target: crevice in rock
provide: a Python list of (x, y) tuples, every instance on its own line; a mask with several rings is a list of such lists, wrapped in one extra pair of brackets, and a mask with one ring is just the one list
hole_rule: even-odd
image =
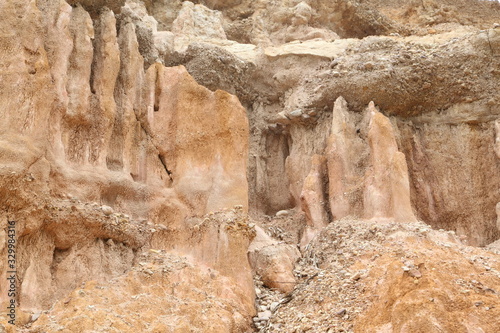
[(158, 156), (160, 161), (164, 168), (167, 174), (171, 181), (173, 181), (172, 172), (168, 169), (167, 164), (164, 157), (160, 153)]

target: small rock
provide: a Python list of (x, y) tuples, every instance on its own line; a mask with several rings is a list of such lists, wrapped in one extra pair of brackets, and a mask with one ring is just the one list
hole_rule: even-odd
[(290, 117), (295, 118), (300, 117), (302, 115), (302, 111), (301, 109), (297, 109), (295, 110), (290, 112), (289, 115)]
[(289, 212), (286, 210), (280, 210), (282, 211), (278, 211), (276, 214), (277, 217), (285, 216), (289, 215)]
[(354, 281), (356, 281), (360, 279), (361, 277), (361, 273), (359, 272), (357, 272), (350, 278)]
[(33, 322), (35, 321), (40, 317), (41, 313), (41, 312), (37, 312), (33, 314), (32, 313), (31, 320)]
[(258, 318), (261, 320), (265, 320), (265, 321), (269, 320), (272, 315), (272, 312), (268, 310), (264, 311), (258, 313)]
[(423, 277), (422, 276), (421, 272), (417, 269), (411, 269), (408, 273), (411, 277), (419, 278)]
[(104, 215), (108, 216), (112, 214), (113, 214), (113, 209), (111, 207), (104, 205), (100, 207), (102, 208), (101, 209), (104, 214)]
[(270, 308), (271, 312), (275, 312), (278, 307), (281, 304), (278, 302), (272, 302), (270, 306)]
[(343, 316), (345, 315), (347, 311), (346, 309), (343, 309), (336, 313), (337, 316)]

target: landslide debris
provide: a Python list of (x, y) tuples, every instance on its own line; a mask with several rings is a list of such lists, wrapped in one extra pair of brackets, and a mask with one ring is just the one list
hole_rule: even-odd
[[(500, 255), (484, 249), (467, 246), (452, 232), (436, 230), (421, 222), (404, 224), (354, 220), (347, 218), (329, 224), (310, 244), (295, 267), (295, 273), (299, 282), (294, 290), (286, 296), (275, 297), (273, 292), (258, 297), (267, 301), (258, 304), (280, 303), (273, 306), (272, 315), (268, 321), (255, 320), (261, 332), (473, 332), (495, 332), (500, 325)], [(261, 291), (266, 289), (259, 286)]]

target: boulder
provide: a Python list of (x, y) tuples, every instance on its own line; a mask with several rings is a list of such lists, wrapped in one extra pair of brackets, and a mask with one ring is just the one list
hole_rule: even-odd
[(290, 245), (279, 243), (266, 234), (262, 228), (256, 226), (256, 235), (248, 250), (248, 255), (252, 269), (256, 274), (260, 275), (265, 286), (269, 288), (275, 288), (282, 292), (289, 292), (293, 290), (296, 284), (296, 280), (293, 273), (294, 264), (300, 256), (298, 249)]

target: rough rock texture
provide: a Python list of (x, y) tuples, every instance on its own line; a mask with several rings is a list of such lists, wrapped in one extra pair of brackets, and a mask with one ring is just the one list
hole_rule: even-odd
[(319, 155), (314, 155), (311, 161), (312, 165), (309, 175), (305, 178), (303, 188), (300, 197), (303, 211), (305, 212), (307, 224), (306, 230), (304, 232), (304, 239), (300, 242), (305, 244), (309, 242), (312, 235), (315, 232), (328, 225), (328, 215), (325, 207), (326, 201), (325, 191), (326, 179), (326, 160), (325, 156)]
[[(18, 260), (17, 265), (19, 311), (34, 313), (51, 308), (54, 302), (87, 280), (103, 281), (124, 274), (135, 264), (139, 250), (154, 243), (168, 249), (187, 246), (184, 240), (190, 231), (184, 218), (238, 205), (242, 212), (248, 208), (248, 188), (246, 178), (248, 146), (248, 121), (244, 110), (236, 97), (221, 91), (213, 92), (197, 84), (182, 67), (168, 68), (156, 63), (145, 72), (135, 24), (127, 20), (117, 23), (114, 13), (106, 8), (90, 14), (81, 6), (72, 7), (62, 2), (29, 2), (9, 1), (0, 6), (8, 19), (2, 21), (1, 90), (3, 120), (0, 134), (2, 230), (8, 220), (17, 222)], [(193, 243), (189, 253), (194, 260), (220, 271), (240, 290), (243, 324), (254, 313), (252, 277), (246, 254), (252, 235), (241, 228), (223, 233), (214, 221), (215, 234), (222, 238), (214, 244), (212, 229), (197, 234), (208, 239), (204, 245)], [(162, 229), (171, 230), (176, 236), (151, 235)], [(2, 262), (2, 291), (6, 285), (5, 270)], [(248, 263), (246, 271), (234, 263)], [(7, 301), (7, 294), (1, 293), (2, 304)], [(6, 243), (6, 234), (2, 233), (2, 244)], [(5, 258), (6, 247), (2, 246), (2, 253)], [(239, 219), (231, 216), (228, 223)]]
[[(315, 331), (403, 332), (408, 331), (494, 331), (498, 288), (497, 274), (500, 188), (500, 70), (500, 5), (497, 1), (463, 0), (296, 0), (274, 1), (261, 0), (173, 1), (7, 0), (0, 2), (0, 232), (0, 256), (6, 258), (6, 221), (16, 221), (18, 248), (18, 324), (35, 331), (78, 330), (188, 331)], [(430, 231), (424, 236), (416, 228), (432, 229), (416, 219), (436, 228), (448, 229), (469, 245), (490, 245), (491, 254), (461, 245), (457, 239), (447, 240), (445, 231)], [(403, 274), (394, 262), (409, 253), (424, 258), (426, 272), (419, 261), (404, 263)], [(158, 256), (147, 260), (162, 262), (144, 270), (140, 255), (153, 247)], [(136, 307), (148, 307), (149, 328), (135, 317)], [(94, 279), (89, 300), (79, 293), (79, 285)], [(5, 260), (0, 265), (0, 289), (7, 287)], [(469, 260), (485, 264), (484, 272), (470, 267)], [(68, 294), (81, 298), (82, 306), (67, 300)], [(437, 261), (435, 254), (453, 260), (453, 265)], [(358, 288), (366, 273), (375, 279)], [(303, 259), (292, 275), (300, 247)], [(163, 268), (180, 273), (160, 277)], [(359, 254), (365, 250), (374, 252), (370, 259)], [(3, 308), (8, 300), (2, 291), (0, 304)], [(456, 295), (455, 284), (466, 289)], [(334, 263), (325, 269), (320, 261)]]
[(248, 254), (251, 265), (255, 273), (259, 276), (266, 287), (275, 289), (285, 293), (294, 290), (296, 280), (293, 274), (293, 270), (295, 263), (300, 256), (298, 249), (292, 245), (281, 243), (267, 235), (262, 228), (256, 226), (256, 236), (248, 249)]
[(159, 157), (178, 195), (195, 214), (202, 214), (242, 204), (246, 212), (248, 205), (248, 188), (246, 178), (248, 147), (248, 123), (244, 109), (236, 97), (222, 91), (213, 92), (197, 84), (183, 67), (169, 68), (157, 64), (148, 69), (146, 80), (152, 85), (149, 94), (154, 110), (148, 109), (148, 124), (151, 131), (152, 140), (159, 153)]
[(239, 299), (243, 297), (239, 291), (232, 288), (233, 284), (215, 270), (205, 267), (194, 265), (185, 258), (166, 253), (159, 250), (152, 249), (138, 257), (138, 265), (119, 278), (98, 282), (94, 280), (84, 283), (54, 305), (53, 315), (42, 314), (28, 332), (50, 332), (62, 329), (67, 331), (152, 332), (179, 332), (183, 331), (198, 332), (245, 332), (247, 325), (245, 317), (248, 310)]
[(370, 163), (365, 178), (364, 205), (364, 213), (366, 218), (393, 218), (397, 221), (403, 222), (407, 222), (417, 221), (413, 215), (410, 199), (410, 191), (408, 177), (408, 171), (404, 154), (398, 151), (397, 145), (393, 129), (389, 119), (380, 113), (371, 101), (368, 110), (370, 119), (368, 131), (368, 142), (370, 146)]
[(202, 217), (192, 217), (187, 219), (182, 227), (167, 226), (157, 231), (151, 240), (151, 247), (164, 249), (180, 255), (187, 256), (199, 264), (215, 269), (222, 275), (230, 278), (235, 290), (239, 290), (241, 295), (239, 302), (244, 309), (246, 318), (253, 314), (254, 293), (251, 263), (248, 258), (247, 252), (256, 233), (253, 226), (249, 224), (248, 217), (240, 206), (230, 210), (225, 210), (216, 213), (212, 212)]
[(290, 295), (281, 297), (270, 319), (260, 331), (291, 332), (295, 331), (322, 332), (482, 332), (494, 332), (499, 324), (498, 313), (500, 277), (500, 257), (493, 252), (463, 245), (454, 232), (436, 231), (421, 223), (382, 223), (378, 221), (357, 221), (348, 219), (333, 222), (314, 240), (297, 265), (295, 271), (298, 278), (298, 285)]
[(332, 125), (331, 132), (326, 150), (328, 165), (329, 197), (329, 201), (330, 209), (333, 219), (341, 219), (349, 215), (356, 215), (361, 216), (362, 208), (362, 181), (365, 177), (364, 172), (368, 151), (365, 143), (357, 133), (355, 115), (348, 110), (347, 103), (343, 97), (339, 97), (336, 101), (333, 109), (332, 118)]

